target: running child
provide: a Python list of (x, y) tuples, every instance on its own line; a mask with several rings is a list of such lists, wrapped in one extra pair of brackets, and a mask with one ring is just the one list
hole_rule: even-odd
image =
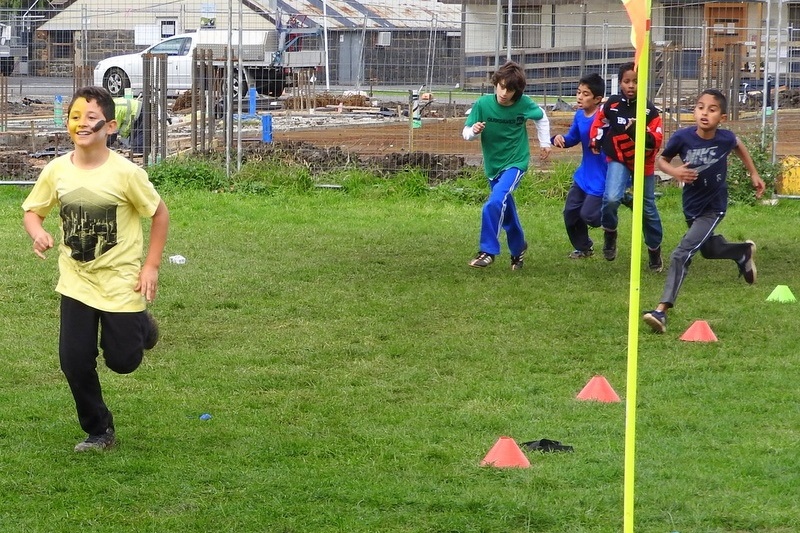
[[(608, 158), (608, 167), (601, 211), (601, 225), (604, 231), (603, 255), (606, 260), (613, 261), (617, 255), (618, 210), (625, 197), (625, 190), (634, 184), (632, 180), (634, 167), (637, 96), (637, 74), (633, 61), (620, 66), (618, 74), (620, 94), (609, 97), (595, 116), (590, 132), (593, 151), (598, 154), (601, 148)], [(663, 140), (662, 122), (658, 109), (647, 100), (645, 144), (643, 223), (644, 240), (648, 250), (650, 271), (662, 272), (661, 244), (663, 235), (662, 222), (655, 203), (655, 158)]]
[[(733, 151), (742, 161), (749, 174), (757, 198), (763, 194), (765, 186), (746, 147), (733, 132), (718, 127), (727, 117), (727, 98), (717, 89), (705, 89), (699, 97), (694, 108), (695, 126), (681, 129), (673, 134), (657, 162), (658, 168), (684, 185), (682, 195), (683, 213), (689, 228), (672, 254), (660, 302), (655, 309), (644, 313), (643, 320), (655, 333), (665, 333), (668, 310), (673, 307), (694, 255), (698, 252), (707, 259), (729, 259), (736, 263), (740, 275), (749, 284), (756, 282), (757, 272), (753, 257), (757, 246), (750, 240), (740, 243), (730, 243), (721, 235), (713, 233), (726, 214), (728, 199), (727, 174), (727, 158)], [(676, 155), (683, 163), (676, 167), (670, 163)]]
[[(59, 363), (73, 395), (79, 423), (88, 436), (73, 448), (77, 452), (109, 449), (117, 443), (113, 417), (104, 400), (97, 371), (98, 343), (107, 367), (120, 374), (129, 374), (139, 367), (145, 350), (153, 348), (158, 339), (158, 327), (145, 305), (156, 297), (160, 263), (168, 232), (169, 216), (166, 206), (142, 169), (107, 147), (107, 138), (116, 132), (115, 105), (109, 92), (99, 87), (85, 87), (76, 91), (69, 106), (66, 124), (75, 149), (47, 163), (22, 206), (24, 227), (32, 240), (34, 253), (44, 260), (45, 252), (56, 245), (54, 238), (43, 226), (44, 219), (54, 209), (58, 210), (63, 240), (58, 246), (59, 279), (55, 290), (60, 294)], [(142, 264), (144, 237), (141, 221), (143, 217), (152, 219), (148, 251)]]
[(513, 195), (529, 165), (530, 152), (526, 121), (533, 120), (536, 125), (542, 160), (546, 159), (551, 152), (549, 122), (545, 113), (529, 96), (523, 94), (526, 84), (525, 72), (516, 62), (508, 61), (493, 74), (491, 79), (495, 93), (481, 96), (475, 103), (467, 118), (462, 133), (463, 138), (468, 141), (480, 137), (486, 175), (489, 181), (490, 194), (482, 210), (482, 219), (478, 253), (468, 264), (476, 269), (489, 266), (500, 252), (500, 230), (505, 229), (511, 258), (511, 270), (521, 269), (528, 246), (519, 219)]
[(567, 196), (563, 213), (567, 235), (574, 250), (567, 256), (572, 259), (588, 258), (594, 254), (593, 243), (589, 235), (589, 227), (598, 228), (601, 222), (601, 211), (607, 168), (606, 156), (602, 153), (595, 154), (590, 148), (590, 129), (599, 105), (605, 93), (605, 82), (600, 75), (593, 73), (580, 78), (576, 97), (578, 109), (569, 130), (566, 135), (555, 135), (551, 143), (558, 148), (569, 148), (580, 143), (582, 147), (582, 159), (573, 176), (573, 182)]

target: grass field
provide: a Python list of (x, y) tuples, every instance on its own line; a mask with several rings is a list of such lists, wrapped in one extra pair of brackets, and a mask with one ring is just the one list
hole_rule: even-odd
[[(543, 199), (520, 207), (530, 247), (524, 271), (510, 272), (507, 251), (486, 271), (465, 266), (476, 250), (480, 205), (425, 197), (358, 198), (333, 190), (253, 196), (181, 191), (166, 194), (173, 221), (166, 253), (186, 256), (186, 265), (163, 264), (159, 297), (151, 309), (161, 323), (162, 340), (133, 375), (117, 376), (100, 365), (106, 399), (115, 416), (120, 446), (104, 454), (74, 454), (71, 447), (83, 438), (57, 358), (58, 310), (56, 256), (38, 261), (22, 228), (20, 206), (27, 189), (0, 188), (0, 262), (2, 266), (0, 356), (5, 366), (0, 387), (0, 530), (11, 532), (440, 532), (612, 533), (622, 531), (630, 227), (630, 214), (623, 212), (619, 259), (570, 261), (559, 201)], [(643, 325), (639, 340), (635, 499), (636, 532), (726, 532), (793, 533), (800, 530), (797, 497), (800, 433), (798, 305), (765, 301), (779, 283), (800, 294), (798, 204), (783, 200), (776, 206), (734, 206), (720, 228), (729, 240), (756, 240), (759, 282), (746, 286), (732, 262), (695, 260), (664, 335), (654, 335)], [(550, 438), (574, 446), (574, 454), (530, 454), (531, 469), (480, 468), (479, 462), (501, 434), (523, 441)], [(669, 188), (659, 202), (666, 228), (665, 257), (684, 232), (677, 191)], [(574, 397), (593, 375), (604, 375), (623, 399), (621, 403), (580, 402)], [(678, 337), (698, 319), (707, 320), (720, 341), (713, 343), (683, 343)], [(665, 275), (642, 272), (642, 309), (650, 309), (659, 298)], [(47, 226), (57, 229), (55, 213)]]

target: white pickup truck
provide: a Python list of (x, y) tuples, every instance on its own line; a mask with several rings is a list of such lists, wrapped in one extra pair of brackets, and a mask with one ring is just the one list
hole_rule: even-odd
[[(280, 96), (285, 86), (289, 84), (289, 74), (292, 69), (319, 67), (323, 65), (324, 53), (321, 49), (318, 30), (300, 29), (290, 29), (280, 33), (275, 30), (241, 30), (241, 46), (238, 29), (230, 33), (232, 56), (241, 58), (244, 87), (238, 88), (238, 74), (234, 74), (234, 93), (246, 94), (248, 87), (255, 87), (258, 93), (264, 95)], [(112, 57), (101, 60), (94, 69), (94, 84), (105, 87), (115, 97), (122, 96), (126, 88), (131, 88), (135, 94), (142, 90), (143, 54), (167, 54), (167, 81), (169, 94), (177, 94), (192, 87), (193, 51), (199, 49), (212, 50), (214, 69), (225, 69), (229, 31), (216, 29), (202, 29), (195, 32), (177, 35), (161, 41), (140, 52)]]

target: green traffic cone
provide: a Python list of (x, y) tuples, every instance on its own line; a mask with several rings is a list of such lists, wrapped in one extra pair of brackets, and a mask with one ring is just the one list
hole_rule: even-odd
[(785, 285), (778, 285), (767, 298), (767, 301), (773, 301), (783, 303), (789, 303), (796, 302), (796, 299), (789, 287)]

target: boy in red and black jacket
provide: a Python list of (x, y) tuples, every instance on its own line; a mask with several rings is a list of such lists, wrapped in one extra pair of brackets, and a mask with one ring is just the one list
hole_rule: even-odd
[[(602, 148), (608, 159), (608, 167), (602, 204), (601, 225), (604, 231), (604, 242), (603, 253), (606, 260), (615, 260), (617, 253), (616, 247), (619, 205), (623, 202), (626, 189), (632, 185), (636, 140), (635, 136), (637, 77), (634, 62), (622, 64), (619, 70), (619, 84), (620, 94), (609, 97), (596, 115), (590, 130), (591, 148), (598, 154)], [(643, 227), (644, 239), (648, 249), (649, 267), (652, 271), (661, 272), (663, 268), (660, 248), (663, 235), (662, 222), (655, 204), (655, 158), (664, 138), (660, 114), (654, 105), (648, 100), (645, 145)]]

